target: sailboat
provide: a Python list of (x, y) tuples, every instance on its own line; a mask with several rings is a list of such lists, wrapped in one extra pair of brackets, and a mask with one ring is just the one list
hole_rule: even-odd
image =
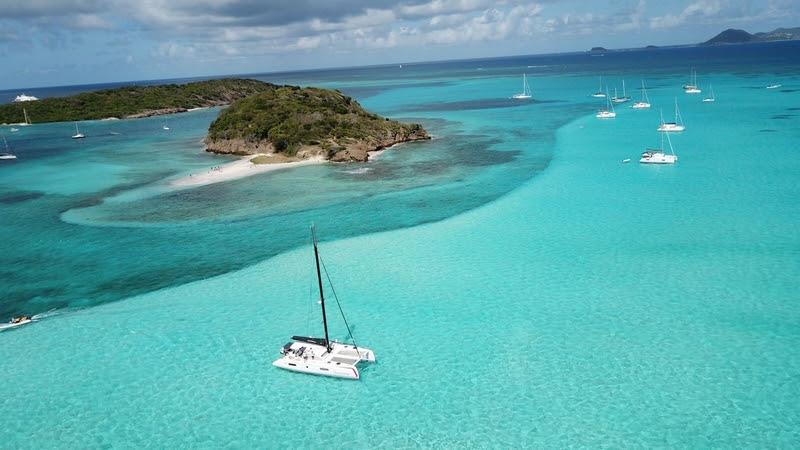
[(690, 82), (683, 86), (685, 93), (690, 94), (697, 94), (703, 92), (699, 88), (697, 84), (697, 75), (695, 70), (692, 70), (690, 77)]
[[(642, 164), (673, 164), (679, 160), (675, 153), (668, 133), (661, 133), (661, 145), (659, 149), (647, 149), (642, 154), (639, 162)], [(670, 153), (664, 153), (664, 139), (665, 135), (669, 145)]]
[(643, 79), (642, 81), (642, 98), (640, 102), (635, 102), (632, 106), (633, 109), (648, 109), (651, 107)]
[(606, 92), (606, 104), (607, 102), (606, 108), (601, 110), (596, 113), (596, 118), (602, 119), (615, 118), (616, 114), (614, 110), (613, 103), (609, 99), (609, 98)]
[(615, 87), (615, 95), (612, 99), (612, 102), (617, 103), (624, 103), (630, 101), (630, 97), (626, 95), (625, 86), (625, 82), (623, 79), (622, 84), (623, 90), (623, 94), (621, 97), (617, 96), (616, 89)]
[(605, 98), (607, 94), (603, 91), (602, 81), (602, 77), (600, 77), (600, 88), (598, 91), (591, 95), (592, 97), (599, 98)]
[[(324, 338), (293, 336), (291, 341), (284, 345), (280, 351), (282, 356), (273, 362), (273, 365), (282, 369), (309, 374), (349, 379), (360, 379), (360, 373), (357, 365), (362, 362), (375, 362), (375, 355), (372, 350), (352, 344), (348, 344), (330, 340), (329, 336), (322, 277), (320, 269), (320, 261), (315, 228), (312, 224), (311, 232), (316, 268), (316, 280), (318, 285), (323, 324)], [(341, 314), (351, 339), (352, 334), (343, 313)], [(334, 291), (333, 293), (340, 311), (341, 307)]]
[(715, 102), (715, 96), (713, 88), (713, 86), (709, 85), (710, 90), (711, 94), (710, 97), (707, 97), (702, 100), (702, 101), (707, 103), (711, 102)]
[(663, 116), (663, 111), (661, 111), (661, 123), (657, 129), (657, 131), (662, 132), (681, 132), (685, 130), (685, 126), (682, 121), (678, 107), (677, 100), (676, 98), (675, 103), (675, 122), (665, 122)]
[(169, 131), (170, 129), (167, 125), (167, 121), (165, 117), (163, 124), (162, 129), (166, 131)]
[(22, 127), (28, 126), (32, 125), (31, 124), (29, 117), (25, 108), (23, 108), (24, 122), (16, 124), (19, 126), (24, 126)]
[(512, 98), (517, 99), (528, 99), (532, 98), (531, 91), (531, 90), (527, 81), (526, 74), (523, 74), (523, 91), (520, 93), (513, 95)]
[(12, 154), (11, 152), (5, 136), (2, 136), (2, 137), (4, 144), (5, 152), (1, 153), (0, 154), (0, 160), (10, 160), (17, 159), (16, 155)]
[(85, 138), (85, 136), (84, 134), (79, 132), (78, 126), (77, 122), (75, 122), (75, 126), (76, 134), (70, 137), (73, 139), (80, 139)]

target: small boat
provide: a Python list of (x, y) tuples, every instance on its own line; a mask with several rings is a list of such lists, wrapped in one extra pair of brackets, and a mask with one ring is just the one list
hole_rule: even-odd
[(615, 118), (616, 114), (613, 107), (613, 103), (610, 101), (609, 97), (606, 92), (606, 104), (607, 102), (606, 108), (601, 110), (596, 113), (595, 117), (599, 119), (606, 119)]
[(697, 84), (697, 76), (696, 72), (693, 68), (690, 75), (690, 83), (683, 85), (684, 92), (690, 94), (697, 94), (703, 92), (699, 88)]
[(623, 163), (628, 163), (632, 160), (629, 158), (625, 158), (627, 159), (623, 159), (622, 162)]
[[(321, 308), (324, 331), (324, 338), (292, 336), (291, 341), (284, 345), (280, 351), (281, 357), (273, 362), (273, 366), (290, 371), (323, 376), (356, 380), (360, 379), (359, 365), (363, 362), (375, 362), (375, 355), (373, 351), (367, 348), (357, 346), (354, 341), (350, 344), (330, 340), (329, 336), (322, 277), (320, 269), (320, 258), (317, 243), (315, 227), (311, 226), (311, 233), (316, 269), (316, 279), (319, 290), (319, 301)], [(352, 340), (352, 333), (341, 309), (338, 299), (333, 291), (338, 307), (348, 331), (348, 335)], [(326, 270), (326, 278), (330, 281)]]
[(514, 99), (531, 99), (532, 97), (531, 90), (527, 81), (526, 74), (523, 74), (523, 90), (521, 93), (515, 94), (511, 97)]
[(625, 85), (625, 81), (624, 80), (622, 81), (623, 95), (621, 96), (617, 96), (616, 87), (615, 90), (615, 94), (613, 98), (612, 97), (612, 102), (617, 103), (625, 103), (631, 100), (631, 97), (626, 95)]
[(657, 131), (662, 132), (681, 132), (685, 130), (685, 126), (682, 121), (678, 107), (677, 100), (676, 98), (675, 105), (675, 122), (665, 122), (663, 116), (663, 111), (661, 111), (661, 123), (657, 129)]
[(13, 132), (18, 132), (19, 130), (18, 128), (12, 127), (11, 129), (10, 127), (10, 132), (15, 133)]
[(33, 96), (25, 95), (23, 92), (23, 94), (16, 96), (13, 102), (22, 102), (35, 101), (39, 100), (37, 97)]
[(71, 136), (72, 139), (80, 139), (85, 138), (85, 135), (79, 132), (78, 126), (77, 122), (75, 122), (75, 126), (76, 134)]
[(168, 127), (166, 119), (165, 118), (162, 128), (163, 130), (168, 131), (171, 129)]
[(651, 107), (643, 79), (642, 81), (642, 97), (641, 101), (635, 102), (632, 106), (633, 109), (648, 109)]
[(19, 317), (12, 318), (8, 323), (0, 324), (0, 332), (5, 330), (19, 327), (30, 323), (34, 321), (31, 316), (23, 316)]
[[(642, 164), (674, 164), (679, 160), (675, 153), (668, 133), (661, 133), (661, 147), (658, 149), (647, 149), (643, 152), (639, 161)], [(663, 143), (665, 135), (669, 145), (670, 153), (665, 153)]]
[(766, 89), (776, 89), (782, 87), (782, 84), (771, 84), (766, 87)]
[(17, 159), (16, 155), (10, 152), (10, 149), (7, 141), (4, 135), (2, 138), (4, 143), (5, 151), (6, 152), (0, 153), (0, 160), (10, 160)]
[(702, 101), (706, 103), (715, 102), (715, 96), (713, 88), (713, 86), (709, 85), (709, 87), (711, 94), (709, 97), (703, 98), (703, 100)]
[(602, 81), (602, 77), (600, 77), (600, 89), (596, 92), (590, 95), (593, 97), (598, 98), (604, 98), (608, 95), (603, 91)]

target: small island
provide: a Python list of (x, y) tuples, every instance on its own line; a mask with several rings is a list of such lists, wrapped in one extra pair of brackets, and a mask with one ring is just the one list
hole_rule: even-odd
[(116, 118), (121, 119), (128, 119), (183, 112), (193, 109), (226, 105), (247, 96), (270, 90), (272, 85), (255, 80), (230, 78), (202, 81), (183, 84), (174, 84), (143, 86), (132, 85), (119, 88), (88, 92), (70, 96), (48, 98), (39, 100), (0, 105), (0, 123), (24, 123), (26, 113), (32, 123), (92, 120)]
[(251, 160), (254, 164), (279, 163), (317, 159), (339, 162), (368, 161), (370, 152), (384, 149), (396, 144), (431, 139), (425, 129), (420, 124), (407, 124), (381, 117), (367, 111), (355, 100), (338, 91), (311, 87), (270, 85), (266, 90), (239, 100), (224, 109), (216, 120), (210, 125), (208, 135), (205, 141), (209, 152), (244, 156), (249, 155), (259, 155)]

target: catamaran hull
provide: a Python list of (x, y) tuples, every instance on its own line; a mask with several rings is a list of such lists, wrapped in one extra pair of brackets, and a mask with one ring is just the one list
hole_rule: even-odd
[(331, 377), (356, 380), (360, 379), (360, 373), (356, 367), (348, 365), (333, 365), (329, 363), (318, 364), (314, 362), (296, 361), (292, 361), (282, 358), (273, 362), (273, 366), (290, 371), (314, 375)]

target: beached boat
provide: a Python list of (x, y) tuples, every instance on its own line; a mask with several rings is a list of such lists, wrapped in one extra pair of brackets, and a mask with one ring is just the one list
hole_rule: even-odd
[(592, 97), (599, 98), (604, 98), (608, 95), (603, 91), (602, 78), (601, 76), (600, 79), (599, 90), (591, 95)]
[(527, 81), (527, 79), (526, 74), (523, 74), (523, 90), (521, 93), (515, 94), (511, 97), (517, 99), (528, 99), (532, 98), (532, 95), (531, 90)]
[(645, 85), (642, 79), (642, 87), (641, 89), (642, 93), (642, 97), (640, 101), (634, 103), (632, 106), (633, 109), (649, 109), (651, 106), (647, 93)]
[(75, 122), (75, 126), (76, 134), (70, 137), (73, 139), (80, 139), (85, 138), (85, 135), (79, 131), (77, 122)]
[(676, 98), (675, 103), (675, 118), (674, 122), (665, 122), (663, 116), (663, 111), (661, 111), (661, 122), (656, 131), (663, 132), (681, 132), (685, 130), (685, 126), (682, 121), (682, 117), (681, 117)]
[[(273, 366), (286, 370), (308, 374), (356, 380), (360, 378), (359, 365), (364, 362), (375, 362), (375, 353), (367, 348), (356, 346), (354, 339), (352, 344), (338, 342), (330, 340), (329, 336), (319, 252), (318, 249), (315, 229), (312, 225), (311, 233), (316, 269), (316, 279), (318, 286), (325, 338), (295, 336), (281, 348), (280, 352), (282, 356), (273, 362)], [(342, 312), (342, 317), (347, 328), (349, 337), (353, 339), (349, 326)], [(342, 309), (334, 290), (333, 291), (340, 313)], [(326, 277), (330, 284), (330, 279), (326, 271)]]
[(625, 81), (623, 79), (622, 84), (623, 93), (622, 96), (617, 96), (617, 92), (615, 87), (615, 94), (613, 98), (612, 97), (612, 102), (617, 103), (625, 103), (631, 100), (631, 97), (626, 95)]
[[(671, 143), (671, 140), (668, 133), (661, 133), (661, 145), (659, 149), (647, 149), (642, 154), (639, 162), (642, 164), (673, 164), (677, 162), (678, 158)], [(665, 135), (668, 143), (670, 152), (666, 153), (664, 150), (664, 139)]]
[(606, 97), (606, 108), (601, 110), (596, 113), (595, 117), (601, 119), (607, 119), (616, 117), (616, 113), (614, 110), (613, 103), (609, 100), (609, 96), (606, 94), (605, 99)]
[(713, 88), (713, 86), (709, 85), (710, 95), (709, 97), (703, 98), (703, 102), (707, 103), (714, 102), (715, 102), (715, 96)]
[(695, 70), (692, 70), (690, 76), (690, 83), (683, 85), (684, 92), (688, 94), (697, 94), (703, 92), (699, 88), (697, 82), (697, 75)]

